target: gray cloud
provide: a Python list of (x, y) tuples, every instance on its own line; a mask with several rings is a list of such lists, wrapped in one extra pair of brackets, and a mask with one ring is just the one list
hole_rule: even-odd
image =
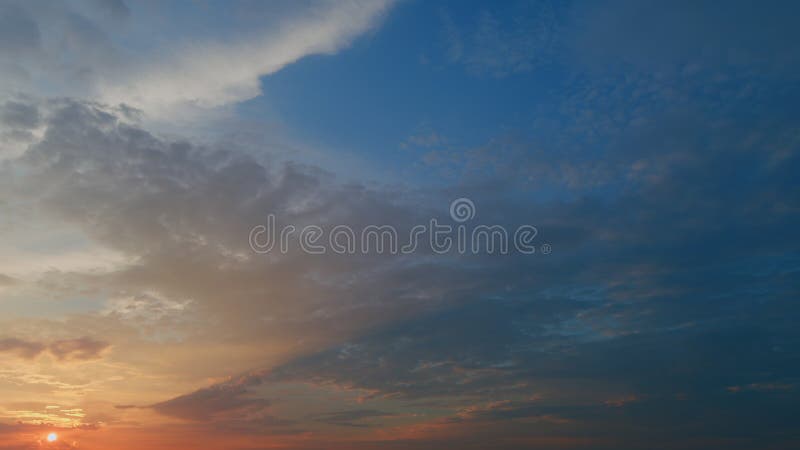
[(5, 103), (0, 111), (0, 121), (11, 127), (17, 128), (28, 129), (38, 126), (40, 118), (38, 111), (35, 105), (10, 101)]

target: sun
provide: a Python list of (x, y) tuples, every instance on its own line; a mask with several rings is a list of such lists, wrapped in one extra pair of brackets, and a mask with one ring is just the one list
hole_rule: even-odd
[(50, 433), (47, 437), (47, 441), (49, 442), (53, 442), (57, 441), (58, 437), (56, 433)]

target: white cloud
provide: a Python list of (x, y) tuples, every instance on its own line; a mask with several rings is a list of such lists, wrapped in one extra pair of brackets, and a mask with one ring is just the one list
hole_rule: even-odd
[(231, 43), (211, 42), (195, 43), (176, 49), (138, 67), (121, 79), (105, 79), (99, 88), (99, 97), (109, 103), (129, 103), (154, 115), (171, 112), (174, 108), (187, 106), (211, 108), (256, 97), (261, 93), (259, 77), (273, 73), (307, 55), (334, 53), (347, 45), (357, 36), (370, 29), (388, 8), (390, 0), (367, 1), (327, 2), (308, 11), (300, 17), (284, 23), (274, 30), (269, 30), (250, 38)]
[[(304, 4), (291, 3), (289, 7), (271, 3), (257, 7), (268, 11), (252, 12), (257, 15), (269, 12), (270, 20), (259, 26), (240, 26), (223, 18), (215, 28), (170, 16), (166, 8), (136, 4), (132, 13), (109, 15), (86, 7), (86, 3), (74, 2), (45, 5), (35, 2), (11, 2), (0, 5), (0, 24), (14, 24), (13, 29), (5, 25), (0, 33), (0, 75), (6, 82), (0, 88), (0, 100), (21, 92), (47, 96), (65, 96), (96, 100), (111, 104), (125, 103), (142, 109), (152, 118), (173, 118), (191, 111), (204, 111), (252, 98), (261, 94), (259, 77), (273, 73), (307, 55), (335, 53), (375, 26), (392, 4), (393, 0), (359, 0), (333, 1), (323, 0)], [(157, 34), (152, 23), (167, 20)]]

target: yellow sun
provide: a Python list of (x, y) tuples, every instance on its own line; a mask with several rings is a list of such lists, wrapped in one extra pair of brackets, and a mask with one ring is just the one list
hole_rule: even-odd
[(47, 441), (50, 442), (55, 442), (58, 438), (57, 434), (55, 433), (50, 433), (47, 437)]

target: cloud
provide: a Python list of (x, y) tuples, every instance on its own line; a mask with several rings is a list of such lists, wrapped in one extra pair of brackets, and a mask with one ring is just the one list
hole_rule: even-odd
[(169, 62), (161, 61), (154, 64), (145, 63), (143, 68), (134, 69), (121, 79), (105, 80), (99, 88), (100, 98), (109, 103), (127, 103), (142, 108), (150, 114), (159, 114), (172, 108), (189, 105), (210, 108), (249, 99), (261, 94), (259, 77), (270, 74), (307, 55), (333, 53), (343, 48), (364, 31), (369, 30), (388, 8), (391, 2), (382, 1), (369, 1), (325, 2), (287, 23), (282, 23), (277, 29), (234, 43), (194, 43), (169, 54)]
[[(262, 223), (267, 212), (274, 212), (288, 223), (351, 224), (356, 227), (391, 219), (400, 229), (427, 219), (425, 211), (393, 200), (400, 193), (368, 189), (355, 185), (337, 185), (329, 174), (312, 167), (255, 160), (252, 156), (219, 148), (196, 146), (186, 142), (163, 140), (124, 120), (119, 112), (94, 104), (63, 100), (43, 105), (44, 136), (12, 164), (25, 172), (8, 171), (6, 195), (37, 204), (52, 217), (83, 230), (92, 241), (125, 255), (125, 262), (104, 273), (47, 275), (62, 291), (90, 286), (124, 302), (108, 304), (117, 314), (155, 317), (191, 299), (192, 308), (203, 313), (192, 318), (219, 330), (234, 329), (240, 336), (287, 343), (270, 348), (294, 349), (298, 339), (287, 331), (302, 323), (313, 324), (301, 345), (312, 345), (394, 317), (401, 317), (439, 302), (452, 301), (472, 283), (441, 285), (442, 277), (453, 276), (444, 260), (425, 269), (387, 257), (366, 255), (343, 262), (335, 255), (312, 257), (293, 248), (291, 254), (260, 258), (252, 253), (247, 240), (251, 227)], [(395, 287), (388, 292), (376, 288), (388, 282)], [(442, 196), (440, 213), (446, 213), (447, 197)], [(342, 281), (353, 277), (361, 279), (356, 286)], [(316, 272), (314, 280), (306, 278), (309, 270)]]
[(44, 344), (26, 341), (14, 338), (5, 338), (0, 341), (0, 353), (12, 353), (26, 359), (30, 359), (34, 358), (43, 352), (47, 348)]
[(110, 344), (105, 342), (86, 337), (81, 338), (56, 341), (49, 345), (48, 350), (60, 361), (85, 361), (99, 358), (104, 351), (110, 348)]
[[(0, 120), (16, 127), (36, 126), (22, 155), (5, 162), (0, 172), (0, 206), (23, 204), (43, 213), (49, 231), (68, 226), (79, 229), (90, 243), (126, 256), (105, 271), (62, 266), (29, 282), (83, 308), (85, 297), (99, 298), (69, 324), (127, 348), (113, 354), (129, 363), (128, 381), (146, 374), (187, 381), (148, 394), (165, 401), (126, 399), (114, 413), (137, 415), (151, 411), (213, 429), (257, 431), (301, 429), (286, 416), (290, 403), (307, 415), (299, 420), (379, 433), (395, 410), (410, 411), (407, 430), (436, 429), (422, 439), (387, 439), (382, 446), (493, 448), (570, 445), (588, 448), (643, 448), (656, 437), (666, 447), (707, 448), (708, 444), (736, 435), (740, 449), (757, 443), (786, 444), (797, 407), (797, 347), (798, 196), (795, 179), (800, 165), (794, 108), (796, 87), (785, 72), (772, 73), (770, 86), (761, 80), (764, 67), (757, 64), (729, 79), (716, 78), (717, 67), (667, 76), (638, 71), (574, 77), (559, 98), (530, 129), (493, 138), (483, 146), (453, 155), (463, 176), (442, 190), (345, 185), (318, 167), (272, 161), (266, 148), (257, 156), (219, 145), (202, 145), (152, 134), (128, 110), (80, 100), (14, 99)], [(464, 195), (476, 202), (481, 222), (536, 224), (555, 251), (547, 257), (439, 257), (423, 252), (404, 258), (252, 254), (247, 243), (248, 230), (272, 211), (287, 224), (390, 223), (405, 227), (445, 214), (450, 200)], [(98, 358), (108, 346), (105, 340), (75, 339), (54, 342), (8, 338), (0, 343), (3, 353), (30, 359), (49, 351), (64, 361)], [(295, 385), (336, 390), (342, 403), (332, 408), (280, 390)], [(509, 64), (487, 64), (499, 73), (529, 69), (515, 55)], [(157, 343), (147, 347), (133, 329), (144, 322)], [(440, 137), (422, 136), (418, 145), (436, 144)], [(199, 390), (213, 378), (242, 373)], [(157, 347), (167, 356), (155, 360), (147, 350)]]
[(18, 282), (19, 281), (14, 278), (7, 275), (1, 274), (0, 275), (0, 286), (12, 286), (18, 283)]
[(39, 125), (40, 117), (36, 106), (29, 104), (10, 101), (5, 103), (0, 111), (0, 121), (9, 126), (14, 128), (29, 129), (34, 128)]
[(59, 361), (63, 362), (76, 361), (85, 361), (100, 358), (104, 351), (110, 348), (110, 344), (87, 337), (81, 337), (83, 338), (59, 340), (48, 343), (30, 341), (14, 338), (8, 338), (0, 339), (0, 353), (11, 353), (25, 359), (32, 359), (37, 357), (43, 353), (48, 352)]
[[(263, 374), (259, 372), (238, 376), (214, 385), (146, 407), (163, 415), (193, 422), (212, 424), (218, 430), (229, 430), (234, 431), (250, 430), (263, 433), (267, 430), (291, 434), (294, 421), (275, 417), (272, 411), (272, 401), (258, 396), (254, 389), (262, 384)], [(116, 408), (131, 409), (130, 405), (121, 405)]]
[(260, 378), (252, 376), (242, 376), (235, 379), (214, 385), (152, 406), (153, 409), (162, 414), (187, 420), (204, 421), (235, 415), (241, 417), (251, 414), (260, 412), (269, 407), (271, 403), (267, 400), (248, 397), (249, 388), (259, 384)]
[(145, 323), (154, 323), (164, 319), (174, 318), (186, 312), (191, 305), (191, 301), (187, 300), (180, 302), (165, 298), (156, 292), (143, 292), (137, 295), (117, 297), (108, 300), (105, 314), (119, 317), (123, 320)]
[(337, 411), (311, 416), (315, 420), (332, 425), (352, 427), (369, 427), (374, 425), (363, 422), (372, 419), (377, 419), (395, 417), (396, 414), (378, 410), (370, 409), (357, 409), (353, 410)]
[[(476, 201), (483, 220), (539, 224), (556, 250), (548, 259), (516, 257), (433, 258), (425, 252), (408, 258), (310, 256), (297, 253), (260, 258), (248, 252), (247, 231), (274, 210), (286, 223), (415, 223), (437, 214), (429, 203), (404, 204), (405, 193), (341, 185), (319, 168), (273, 163), (225, 149), (163, 139), (128, 121), (122, 112), (93, 103), (61, 100), (37, 104), (44, 135), (11, 163), (3, 192), (43, 207), (55, 220), (80, 227), (94, 241), (128, 255), (131, 262), (102, 273), (50, 275), (60, 289), (90, 286), (126, 299), (116, 313), (160, 313), (186, 298), (197, 312), (190, 326), (176, 325), (193, 348), (249, 348), (248, 363), (262, 368), (150, 406), (157, 413), (184, 420), (250, 429), (292, 428), (274, 410), (281, 385), (335, 386), (361, 396), (365, 402), (398, 402), (409, 409), (419, 402), (434, 401), (445, 427), (508, 421), (508, 436), (524, 436), (530, 420), (554, 434), (567, 423), (585, 424), (584, 436), (600, 439), (606, 429), (630, 436), (663, 421), (674, 433), (691, 425), (680, 412), (688, 406), (724, 419), (707, 422), (707, 435), (724, 435), (729, 424), (758, 423), (750, 435), (759, 437), (781, 426), (748, 413), (755, 404), (770, 408), (774, 420), (792, 409), (793, 390), (782, 396), (734, 396), (726, 387), (790, 383), (796, 368), (786, 354), (795, 346), (792, 274), (798, 261), (775, 259), (792, 241), (797, 211), (787, 206), (796, 201), (790, 188), (798, 161), (789, 118), (761, 121), (744, 118), (719, 124), (713, 146), (700, 139), (710, 119), (699, 109), (695, 120), (666, 113), (610, 149), (611, 173), (625, 175), (626, 184), (607, 195), (548, 203), (503, 196), (520, 177), (511, 171), (490, 190), (473, 179), (451, 189)], [(60, 346), (63, 355), (87, 355), (103, 347), (74, 342)], [(320, 417), (330, 423), (364, 425), (368, 418), (345, 414)], [(655, 176), (628, 177), (632, 162), (646, 158)], [(610, 408), (607, 403), (633, 395), (644, 400)], [(430, 194), (445, 207), (454, 191)], [(616, 186), (617, 175), (597, 179), (599, 186)], [(752, 180), (746, 184), (723, 184), (730, 178)], [(571, 168), (585, 176), (585, 166), (578, 162)], [(371, 405), (361, 410), (390, 411)], [(721, 414), (733, 405), (736, 414)]]
[[(25, 146), (34, 140), (37, 127), (40, 125), (40, 116), (36, 105), (28, 101), (16, 101), (10, 100), (0, 104), (0, 159), (18, 154), (24, 151)], [(2, 101), (2, 95), (0, 95), (0, 101)]]
[[(3, 21), (0, 49), (0, 71), (9, 81), (0, 94), (24, 92), (40, 95), (67, 95), (99, 100), (112, 104), (122, 103), (144, 109), (150, 118), (164, 118), (177, 111), (207, 110), (260, 96), (260, 79), (307, 55), (336, 53), (376, 25), (393, 3), (388, 0), (366, 1), (349, 0), (345, 1), (318, 1), (285, 7), (278, 4), (248, 6), (250, 15), (265, 14), (267, 26), (237, 30), (218, 36), (214, 33), (196, 34), (201, 25), (190, 25), (182, 30), (174, 30), (185, 37), (168, 47), (153, 41), (150, 21), (175, 12), (155, 5), (136, 5), (136, 14), (122, 1), (99, 1), (88, 4), (69, 2), (46, 6), (37, 2), (4, 2), (0, 16)], [(135, 48), (128, 45), (133, 39), (137, 42)]]

